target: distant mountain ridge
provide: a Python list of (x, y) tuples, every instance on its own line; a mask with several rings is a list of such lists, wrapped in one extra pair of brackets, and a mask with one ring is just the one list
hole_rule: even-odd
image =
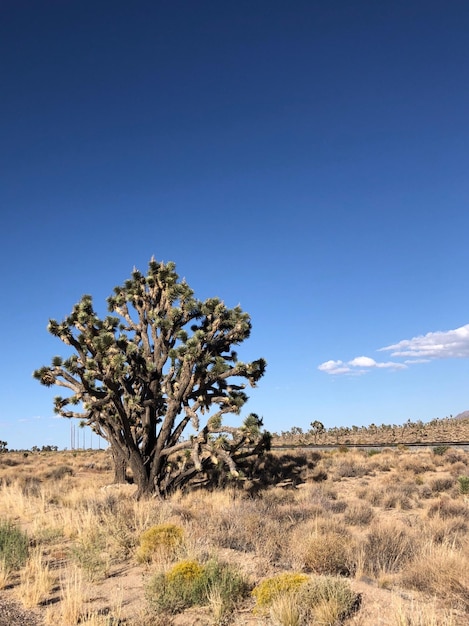
[(467, 411), (464, 411), (455, 416), (454, 420), (455, 419), (469, 419), (469, 410), (465, 410)]

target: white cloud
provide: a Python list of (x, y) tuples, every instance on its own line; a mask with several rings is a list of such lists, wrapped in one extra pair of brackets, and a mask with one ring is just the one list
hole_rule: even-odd
[(378, 362), (371, 358), (366, 356), (359, 356), (346, 363), (340, 360), (335, 361), (331, 360), (325, 362), (318, 366), (319, 370), (333, 375), (340, 374), (362, 374), (373, 368), (405, 369), (407, 366), (404, 364), (392, 362)]
[(353, 360), (349, 361), (349, 365), (356, 367), (364, 367), (368, 368), (372, 367), (376, 367), (377, 364), (375, 360), (369, 357), (364, 356), (360, 356), (353, 359)]
[(354, 367), (358, 367), (370, 369), (371, 368), (380, 368), (401, 369), (405, 369), (406, 365), (401, 363), (391, 362), (378, 362), (373, 359), (369, 357), (364, 356), (360, 356), (355, 358), (347, 363)]
[(325, 362), (318, 366), (318, 369), (325, 372), (329, 374), (341, 374), (351, 372), (350, 368), (346, 366), (343, 362), (339, 360), (335, 361), (334, 360), (330, 360)]
[(410, 357), (414, 359), (422, 359), (426, 360), (446, 358), (465, 358), (469, 357), (469, 324), (453, 330), (432, 332), (409, 339), (403, 340), (395, 344), (380, 349), (380, 351), (389, 351), (393, 357)]
[(347, 362), (340, 360), (329, 360), (318, 366), (319, 370), (331, 375), (342, 374), (363, 374), (373, 369), (388, 369), (393, 370), (406, 369), (409, 365), (428, 362), (434, 359), (451, 358), (469, 358), (469, 324), (453, 330), (432, 332), (396, 343), (379, 349), (378, 352), (390, 352), (392, 357), (402, 358), (407, 357), (403, 362), (389, 361), (381, 362), (367, 356), (359, 356)]

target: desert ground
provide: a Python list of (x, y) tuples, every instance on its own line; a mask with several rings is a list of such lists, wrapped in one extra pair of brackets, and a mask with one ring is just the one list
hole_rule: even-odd
[(43, 626), (160, 626), (259, 625), (302, 626), (313, 624), (328, 626), (460, 626), (469, 624), (469, 453), (457, 444), (410, 448), (400, 446), (362, 450), (343, 446), (329, 450), (298, 448), (270, 452), (258, 463), (255, 479), (247, 477), (222, 488), (178, 492), (167, 499), (136, 500), (134, 485), (112, 485), (112, 463), (107, 451), (11, 452), (0, 454), (0, 626)]

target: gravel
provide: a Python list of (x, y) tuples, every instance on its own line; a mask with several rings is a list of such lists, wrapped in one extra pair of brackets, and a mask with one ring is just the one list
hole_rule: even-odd
[(13, 601), (7, 600), (1, 598), (1, 591), (0, 594), (0, 626), (41, 626), (42, 620), (33, 612), (22, 609), (19, 604)]

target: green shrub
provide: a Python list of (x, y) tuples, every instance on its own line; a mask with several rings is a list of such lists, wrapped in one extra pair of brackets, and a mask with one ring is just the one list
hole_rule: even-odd
[(468, 495), (469, 493), (469, 476), (465, 475), (460, 475), (457, 480), (458, 482), (458, 489), (460, 494), (463, 495)]
[(71, 553), (74, 560), (83, 571), (87, 579), (92, 582), (104, 579), (108, 575), (110, 564), (110, 559), (107, 551), (106, 538), (102, 531), (95, 530), (81, 537), (72, 548)]
[(353, 591), (348, 581), (342, 578), (333, 576), (313, 576), (298, 590), (297, 601), (305, 616), (307, 623), (314, 623), (321, 624), (325, 626), (334, 626), (347, 617), (358, 608), (360, 601), (360, 596)]
[(26, 563), (28, 556), (29, 541), (27, 535), (9, 521), (4, 520), (0, 520), (0, 560), (4, 562), (6, 570), (16, 570), (22, 567)]
[[(359, 604), (359, 596), (352, 590), (348, 581), (342, 578), (333, 576), (309, 576), (301, 573), (287, 572), (262, 581), (252, 592), (256, 600), (256, 612), (265, 612), (270, 609), (270, 614), (276, 616), (277, 622), (282, 613), (282, 623), (294, 623), (321, 624), (325, 626), (335, 626), (357, 609)], [(286, 605), (282, 600), (290, 600)]]
[(301, 586), (305, 584), (310, 579), (307, 575), (302, 573), (286, 572), (264, 580), (252, 590), (252, 594), (256, 601), (256, 608), (262, 610), (270, 607), (274, 601), (283, 595), (297, 592)]
[(449, 446), (447, 445), (438, 445), (432, 448), (433, 453), (438, 456), (442, 456), (449, 450)]
[(196, 561), (182, 561), (176, 564), (166, 573), (160, 572), (151, 577), (145, 591), (148, 604), (154, 612), (178, 613), (191, 606), (207, 604), (211, 596), (216, 594), (222, 604), (225, 611), (234, 606), (239, 599), (246, 595), (248, 587), (244, 578), (237, 570), (226, 564), (213, 560), (202, 565)]
[(184, 542), (184, 533), (182, 528), (174, 524), (161, 524), (152, 527), (142, 533), (140, 540), (140, 544), (137, 551), (137, 558), (139, 562), (149, 562), (156, 558), (164, 556), (170, 556), (176, 553), (179, 548), (181, 548)]

